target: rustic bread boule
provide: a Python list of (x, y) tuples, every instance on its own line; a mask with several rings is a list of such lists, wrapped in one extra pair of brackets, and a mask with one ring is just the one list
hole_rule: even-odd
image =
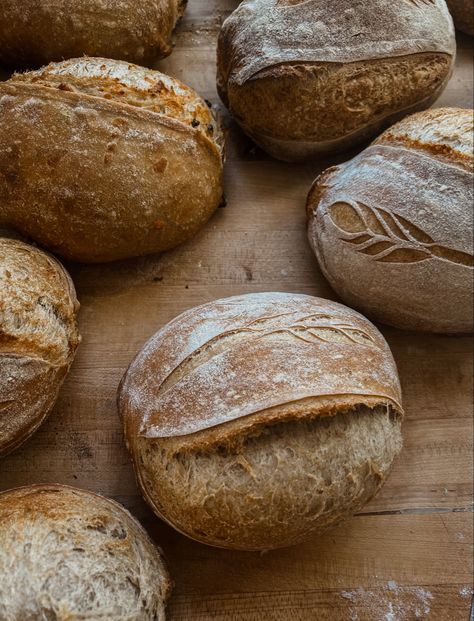
[(24, 0), (3, 0), (0, 4), (0, 63), (18, 67), (35, 67), (54, 61), (86, 55), (91, 56), (102, 56), (146, 64), (171, 53), (171, 36), (177, 22), (184, 12), (186, 0), (148, 0), (144, 2), (137, 0)]
[(188, 239), (207, 221), (222, 200), (223, 144), (221, 131), (208, 106), (192, 89), (161, 73), (118, 61), (95, 58), (81, 58), (51, 65), (38, 71), (17, 75), (0, 85), (0, 225), (12, 227), (63, 257), (83, 262), (103, 262), (167, 250)]
[(377, 320), (402, 328), (446, 333), (469, 332), (473, 330), (473, 264), (472, 241), (473, 217), (473, 110), (445, 108), (422, 112), (408, 117), (381, 135), (371, 146), (347, 163), (328, 169), (316, 180), (308, 197), (308, 230), (309, 240), (325, 276), (344, 301)]
[(448, 6), (453, 18), (456, 28), (471, 36), (474, 36), (474, 0), (447, 0)]
[(43, 421), (54, 405), (61, 385), (72, 363), (79, 340), (76, 318), (79, 307), (72, 281), (63, 267), (51, 256), (29, 245), (14, 239), (0, 238), (0, 456), (5, 455), (26, 440)]
[(159, 331), (137, 356), (122, 380), (117, 400), (138, 481), (146, 500), (160, 517), (189, 537), (214, 546), (247, 550), (269, 549), (294, 544), (335, 524), (361, 508), (381, 487), (401, 446), (401, 396), (396, 368), (387, 344), (373, 325), (355, 311), (333, 302), (304, 295), (271, 293), (246, 295), (220, 300), (185, 312)]
[(382, 129), (407, 114), (430, 106), (446, 86), (453, 67), (456, 47), (452, 22), (444, 0), (376, 0), (371, 2), (348, 0), (305, 0), (244, 0), (224, 23), (219, 37), (217, 83), (221, 98), (239, 124), (263, 149), (276, 158), (291, 161), (344, 150), (375, 136)]
[(139, 523), (118, 503), (84, 490), (58, 485), (33, 485), (0, 493), (0, 618), (4, 621), (30, 621), (43, 620), (68, 621), (92, 620), (143, 621), (164, 621), (166, 601), (170, 593), (171, 583), (163, 558)]

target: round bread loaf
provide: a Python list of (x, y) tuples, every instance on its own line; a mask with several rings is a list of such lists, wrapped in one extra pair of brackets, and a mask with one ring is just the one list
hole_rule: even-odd
[(158, 516), (189, 537), (213, 546), (247, 550), (270, 549), (294, 544), (333, 525), (360, 509), (380, 488), (401, 445), (401, 399), (397, 370), (387, 343), (373, 325), (356, 312), (337, 303), (304, 295), (270, 293), (239, 296), (216, 301), (183, 313), (158, 332), (139, 353), (122, 380), (118, 402), (125, 429), (126, 442), (132, 456), (140, 489)]
[(429, 107), (446, 86), (454, 64), (455, 44), (453, 24), (444, 0), (307, 0), (244, 0), (223, 25), (219, 38), (217, 84), (221, 98), (239, 124), (270, 155), (283, 160), (294, 161), (347, 149), (378, 134), (380, 130), (409, 113)]
[(0, 4), (0, 62), (15, 67), (35, 67), (54, 61), (86, 55), (111, 57), (141, 63), (148, 63), (171, 53), (171, 36), (177, 22), (184, 12), (186, 0), (89, 0), (2, 0)]
[(165, 605), (171, 589), (170, 579), (163, 559), (141, 525), (118, 503), (87, 491), (60, 485), (34, 485), (0, 493), (0, 619), (7, 621), (53, 620), (58, 621), (100, 620), (141, 621), (165, 621)]
[(207, 104), (191, 89), (163, 74), (119, 61), (91, 58), (83, 58), (50, 65), (38, 71), (13, 76), (9, 81), (0, 83), (0, 225), (12, 227), (58, 254), (69, 259), (86, 262), (102, 262), (162, 251), (173, 247), (195, 234), (209, 218), (222, 200), (222, 134)]
[(41, 424), (54, 405), (61, 385), (73, 360), (76, 348), (80, 340), (77, 327), (76, 318), (79, 307), (72, 281), (63, 267), (51, 256), (29, 245), (14, 239), (0, 238), (0, 456), (5, 455), (26, 440)]
[(376, 319), (400, 328), (447, 333), (470, 332), (473, 327), (473, 265), (472, 242), (473, 218), (473, 110), (446, 108), (427, 111), (412, 115), (384, 133), (368, 148), (349, 162), (329, 169), (316, 180), (308, 197), (309, 239), (325, 276), (344, 301)]
[(448, 6), (453, 18), (456, 28), (471, 36), (474, 36), (474, 0), (447, 0)]

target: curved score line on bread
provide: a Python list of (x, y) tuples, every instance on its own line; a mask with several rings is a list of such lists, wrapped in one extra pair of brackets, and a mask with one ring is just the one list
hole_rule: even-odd
[(340, 237), (341, 241), (354, 245), (356, 250), (379, 262), (402, 263), (415, 263), (436, 258), (467, 267), (474, 267), (474, 258), (472, 254), (444, 246), (435, 242), (433, 238), (420, 228), (405, 218), (393, 212), (389, 212), (382, 208), (372, 207), (357, 201), (338, 201), (330, 206), (328, 210), (329, 216), (336, 227), (344, 232), (345, 237)]

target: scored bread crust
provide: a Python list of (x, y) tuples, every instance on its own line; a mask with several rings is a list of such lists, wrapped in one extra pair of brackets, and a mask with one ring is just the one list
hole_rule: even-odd
[[(144, 496), (157, 515), (184, 534), (212, 546), (248, 550), (266, 549), (291, 545), (314, 533), (319, 533), (360, 508), (380, 488), (401, 445), (400, 426), (402, 414), (400, 387), (396, 367), (389, 349), (381, 334), (361, 315), (337, 303), (304, 295), (270, 293), (239, 296), (213, 302), (183, 313), (158, 332), (143, 348), (125, 374), (118, 392), (118, 407), (139, 485)], [(337, 471), (319, 460), (330, 460), (331, 449), (337, 452)], [(356, 435), (362, 443), (353, 454), (350, 444)], [(270, 467), (269, 459), (277, 459), (277, 468)], [(231, 474), (242, 468), (243, 476)], [(310, 486), (304, 493), (299, 487)]]
[(63, 266), (51, 256), (29, 245), (14, 239), (0, 238), (0, 456), (6, 455), (30, 437), (50, 412), (55, 402), (62, 383), (72, 363), (80, 338), (77, 326), (77, 314), (79, 306), (72, 281)]
[[(287, 408), (289, 419), (307, 414), (309, 408), (313, 414), (328, 415), (355, 403), (389, 403), (397, 410), (401, 410), (400, 387), (394, 361), (387, 343), (373, 325), (360, 315), (348, 308), (331, 301), (298, 294), (267, 293), (233, 297), (209, 303), (183, 313), (160, 330), (144, 347), (130, 366), (122, 382), (119, 398), (119, 405), (130, 433), (152, 438), (174, 438), (184, 436), (242, 419), (253, 425), (284, 419)], [(304, 401), (302, 411), (294, 406)]]
[(2, 579), (0, 586), (0, 617), (9, 621), (22, 621), (27, 618), (54, 618), (60, 621), (99, 618), (120, 619), (124, 621), (164, 621), (166, 602), (171, 592), (172, 584), (160, 549), (155, 546), (139, 522), (123, 507), (114, 501), (90, 492), (62, 485), (34, 485), (0, 492), (0, 564)]
[(456, 28), (469, 35), (474, 37), (474, 4), (473, 0), (447, 0), (448, 7), (452, 15)]
[(188, 239), (207, 221), (222, 200), (223, 140), (218, 125), (205, 103), (192, 89), (165, 75), (118, 61), (84, 58), (51, 65), (40, 71), (16, 76), (0, 85), (0, 223), (16, 229), (60, 255), (72, 260), (88, 262), (103, 262), (166, 250)]
[(355, 8), (350, 0), (330, 2), (278, 2), (274, 0), (243, 1), (224, 24), (219, 37), (217, 83), (220, 96), (240, 125), (255, 141), (273, 156), (284, 160), (295, 161), (316, 155), (343, 150), (374, 136), (382, 129), (408, 113), (429, 107), (442, 91), (451, 75), (455, 54), (454, 30), (444, 0), (404, 0), (394, 3), (389, 0), (360, 4)]
[(186, 0), (114, 0), (27, 0), (2, 0), (0, 7), (0, 61), (15, 67), (34, 67), (50, 62), (84, 55), (109, 57), (146, 64), (171, 53), (171, 38), (173, 30), (184, 12)]
[(327, 170), (316, 180), (308, 197), (308, 237), (324, 274), (343, 300), (378, 320), (406, 329), (452, 333), (473, 331), (473, 290), (472, 215), (473, 192), (473, 111), (464, 109), (444, 108), (419, 113), (407, 118), (385, 132), (373, 144), (351, 161)]

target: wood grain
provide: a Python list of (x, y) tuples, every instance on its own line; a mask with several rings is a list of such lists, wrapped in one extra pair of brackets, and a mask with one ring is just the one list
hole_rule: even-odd
[[(304, 206), (306, 194), (315, 176), (334, 160), (292, 166), (271, 160), (240, 133), (221, 108), (229, 139), (226, 179), (227, 208), (219, 210), (205, 229), (191, 242), (167, 254), (102, 266), (69, 265), (81, 302), (80, 325), (83, 342), (52, 416), (26, 445), (0, 463), (0, 489), (39, 482), (58, 482), (89, 488), (120, 500), (141, 519), (166, 552), (177, 585), (169, 607), (171, 621), (340, 621), (398, 621), (422, 619), (433, 621), (468, 621), (472, 592), (472, 438), (472, 350), (470, 338), (422, 335), (381, 327), (391, 346), (400, 371), (407, 415), (403, 430), (405, 446), (384, 489), (358, 516), (320, 539), (289, 549), (261, 555), (218, 551), (189, 541), (155, 519), (138, 494), (115, 406), (116, 389), (122, 375), (135, 353), (159, 327), (187, 308), (220, 297), (248, 292), (276, 290), (307, 293), (337, 299), (320, 273), (306, 240)], [(190, 0), (188, 11), (180, 27), (173, 55), (156, 65), (191, 85), (215, 103), (215, 43), (219, 24), (239, 3), (231, 0)], [(456, 70), (447, 90), (436, 104), (472, 107), (472, 38), (459, 35)]]

